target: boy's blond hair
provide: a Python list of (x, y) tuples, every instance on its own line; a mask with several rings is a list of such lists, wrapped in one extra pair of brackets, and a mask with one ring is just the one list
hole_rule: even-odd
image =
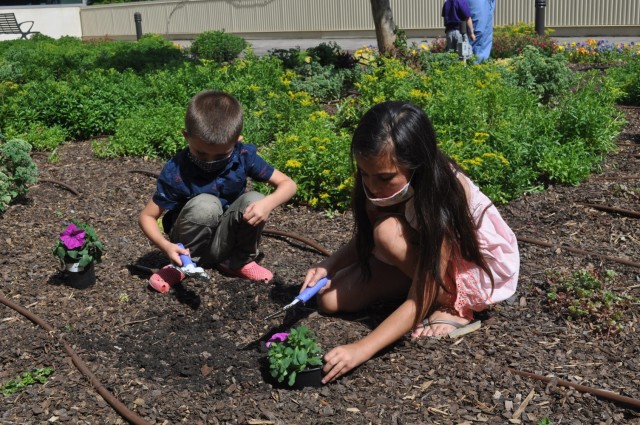
[(185, 119), (185, 132), (188, 137), (195, 137), (209, 144), (221, 145), (237, 141), (241, 133), (243, 125), (243, 114), (241, 105), (234, 97), (224, 92), (212, 90), (205, 90), (195, 95), (190, 101), (187, 108)]

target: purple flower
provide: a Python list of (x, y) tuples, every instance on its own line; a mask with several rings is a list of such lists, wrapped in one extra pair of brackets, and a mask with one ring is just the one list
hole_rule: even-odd
[(85, 241), (85, 231), (78, 228), (75, 224), (71, 223), (67, 227), (60, 235), (60, 239), (63, 243), (66, 248), (70, 250), (82, 247)]
[(282, 333), (276, 333), (272, 335), (266, 343), (266, 348), (270, 347), (271, 343), (274, 342), (282, 342), (286, 340), (289, 334), (290, 333), (284, 332)]

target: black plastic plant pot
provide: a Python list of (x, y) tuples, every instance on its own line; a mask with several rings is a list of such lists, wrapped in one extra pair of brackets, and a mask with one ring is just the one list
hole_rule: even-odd
[(65, 284), (76, 289), (86, 289), (94, 285), (96, 281), (94, 262), (92, 262), (84, 268), (80, 268), (73, 264), (66, 264), (66, 269), (63, 271)]
[(308, 387), (320, 387), (323, 385), (322, 380), (323, 375), (321, 366), (314, 368), (305, 370), (297, 373), (292, 389), (302, 389)]

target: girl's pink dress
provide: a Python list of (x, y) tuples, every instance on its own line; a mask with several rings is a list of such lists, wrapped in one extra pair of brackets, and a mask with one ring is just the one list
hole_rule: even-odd
[[(457, 292), (454, 308), (462, 318), (473, 320), (473, 311), (482, 311), (491, 305), (509, 298), (515, 293), (519, 272), (520, 260), (516, 236), (502, 218), (500, 214), (489, 198), (481, 192), (477, 186), (467, 177), (462, 175), (468, 184), (470, 191), (470, 210), (477, 226), (477, 234), (480, 248), (493, 275), (494, 281), (493, 291), (489, 276), (476, 265), (460, 258), (455, 265)], [(407, 202), (405, 213), (406, 220), (415, 228), (415, 219), (413, 211), (413, 198)]]

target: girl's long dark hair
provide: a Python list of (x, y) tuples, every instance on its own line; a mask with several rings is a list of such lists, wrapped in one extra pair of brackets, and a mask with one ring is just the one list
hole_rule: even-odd
[[(461, 172), (457, 164), (439, 150), (434, 129), (426, 114), (419, 108), (409, 103), (388, 101), (374, 106), (361, 119), (352, 139), (351, 150), (352, 160), (358, 157), (371, 158), (389, 151), (396, 163), (411, 170), (413, 174), (411, 184), (414, 190), (414, 204), (419, 237), (419, 258), (414, 280), (417, 302), (417, 313), (414, 326), (432, 310), (441, 287), (446, 291), (455, 287), (452, 265), (443, 271), (440, 264), (443, 243), (447, 242), (451, 261), (459, 257), (476, 264), (490, 276), (493, 286), (493, 277), (479, 248), (476, 232), (476, 226), (470, 212), (464, 189), (456, 176), (456, 171)], [(352, 206), (355, 220), (355, 235), (359, 261), (365, 273), (370, 274), (369, 261), (374, 245), (373, 228), (366, 211), (366, 196), (364, 192), (360, 173), (356, 172)], [(449, 285), (444, 284), (443, 275), (450, 280)]]

